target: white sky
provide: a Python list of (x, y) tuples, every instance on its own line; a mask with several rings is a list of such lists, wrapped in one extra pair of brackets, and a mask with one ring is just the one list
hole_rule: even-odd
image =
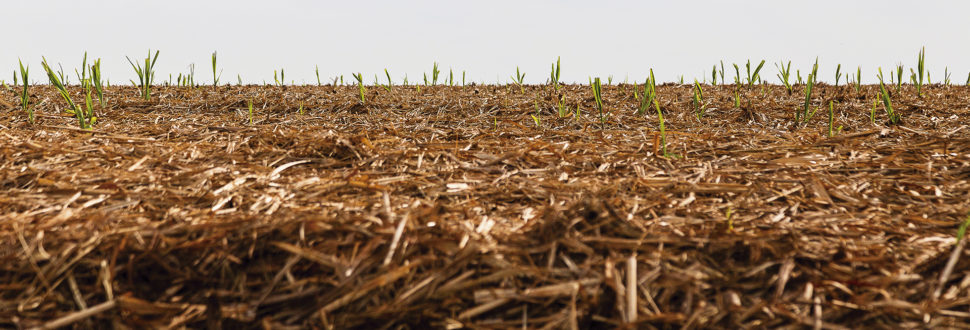
[(248, 0), (228, 1), (36, 0), (22, 1), (8, 0), (0, 6), (0, 20), (6, 28), (0, 52), (1, 79), (10, 81), (19, 57), (31, 66), (32, 80), (42, 82), (41, 55), (71, 71), (80, 64), (83, 52), (102, 58), (104, 75), (115, 85), (136, 77), (125, 57), (143, 58), (149, 48), (162, 50), (157, 65), (157, 83), (196, 65), (197, 82), (211, 82), (210, 53), (218, 50), (223, 82), (235, 83), (237, 74), (250, 83), (272, 82), (274, 69), (285, 68), (287, 81), (315, 83), (314, 66), (319, 65), (322, 80), (341, 74), (349, 81), (352, 72), (363, 72), (367, 84), (387, 67), (398, 84), (406, 72), (411, 82), (418, 82), (434, 61), (439, 62), (445, 77), (451, 67), (459, 78), (464, 69), (471, 81), (508, 82), (518, 65), (532, 84), (545, 81), (555, 57), (562, 56), (562, 79), (586, 84), (588, 75), (642, 81), (650, 67), (661, 81), (709, 77), (712, 65), (724, 59), (729, 82), (733, 77), (732, 63), (767, 60), (762, 77), (777, 84), (775, 61), (792, 60), (792, 66), (805, 72), (818, 55), (822, 80), (832, 81), (837, 62), (852, 72), (861, 64), (864, 82), (873, 82), (877, 65), (887, 69), (899, 63), (914, 67), (920, 47), (927, 46), (926, 64), (934, 82), (943, 79), (944, 65), (950, 68), (954, 82), (965, 83), (970, 64), (970, 1), (854, 1), (848, 0), (776, 1), (519, 1), (500, 0), (478, 1), (348, 1)]

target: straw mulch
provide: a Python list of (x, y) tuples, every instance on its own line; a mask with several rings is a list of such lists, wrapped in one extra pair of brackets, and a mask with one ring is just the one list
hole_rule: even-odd
[[(970, 127), (970, 89), (932, 85), (920, 99), (908, 85), (892, 99), (904, 122), (887, 126), (882, 104), (875, 108), (875, 124), (869, 120), (877, 87), (818, 87), (812, 103), (820, 108), (809, 125), (795, 126), (792, 119), (805, 96), (775, 86), (744, 89), (741, 109), (733, 107), (733, 86), (705, 86), (706, 113), (699, 121), (692, 111), (690, 86), (665, 85), (658, 90), (668, 129), (668, 157), (662, 157), (655, 109), (639, 115), (630, 85), (605, 87), (607, 122), (600, 123), (589, 87), (569, 86), (557, 92), (549, 86), (494, 86), (369, 88), (362, 106), (353, 87), (245, 87), (157, 88), (151, 101), (142, 101), (133, 88), (112, 87), (93, 132), (76, 130), (59, 97), (45, 85), (32, 88), (38, 123), (28, 124), (12, 91), (0, 91), (0, 318), (0, 327), (149, 328), (682, 328), (812, 327), (825, 329), (970, 327), (970, 256), (955, 236), (970, 207)], [(556, 102), (561, 94), (581, 118), (557, 116)], [(834, 124), (845, 128), (828, 138), (828, 101), (834, 101)], [(254, 105), (253, 124), (249, 124), (248, 101)], [(532, 120), (538, 106), (541, 128)]]

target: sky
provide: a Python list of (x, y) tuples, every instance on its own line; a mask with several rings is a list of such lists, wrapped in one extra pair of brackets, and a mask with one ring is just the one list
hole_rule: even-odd
[[(156, 67), (156, 83), (189, 71), (189, 65), (195, 63), (196, 82), (212, 83), (211, 53), (217, 51), (221, 82), (237, 82), (237, 74), (246, 83), (272, 82), (274, 70), (285, 70), (286, 81), (316, 84), (315, 66), (325, 82), (331, 77), (361, 72), (369, 85), (379, 73), (383, 83), (385, 67), (398, 85), (406, 74), (413, 84), (437, 62), (446, 78), (451, 68), (458, 81), (464, 71), (468, 82), (508, 83), (517, 68), (526, 73), (526, 83), (543, 83), (548, 79), (551, 63), (561, 57), (563, 81), (587, 83), (589, 76), (642, 82), (652, 67), (659, 81), (709, 79), (713, 65), (725, 61), (728, 82), (734, 78), (732, 63), (756, 62), (767, 60), (760, 76), (777, 84), (775, 62), (791, 60), (793, 70), (807, 71), (818, 57), (821, 81), (833, 81), (837, 63), (847, 72), (861, 66), (864, 84), (875, 82), (876, 67), (915, 66), (920, 48), (926, 46), (926, 65), (934, 82), (942, 79), (945, 66), (955, 82), (965, 82), (970, 68), (970, 1), (848, 1), (576, 1), (572, 0), (408, 1), (194, 0), (142, 1), (120, 0), (35, 0), (4, 2), (0, 20), (7, 27), (0, 51), (0, 68), (16, 69), (18, 58), (31, 66), (32, 81), (45, 82), (40, 63), (42, 56), (73, 73), (87, 50), (90, 59), (101, 58), (103, 75), (114, 84), (137, 78), (126, 57), (143, 60), (149, 49), (161, 51)], [(12, 80), (12, 73), (5, 73), (0, 79)]]

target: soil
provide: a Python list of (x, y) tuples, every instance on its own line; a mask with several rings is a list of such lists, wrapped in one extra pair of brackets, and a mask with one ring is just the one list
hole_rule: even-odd
[[(695, 116), (690, 85), (658, 85), (659, 104), (666, 120), (667, 155), (663, 155), (656, 108), (639, 115), (632, 85), (604, 86), (604, 116), (602, 121), (589, 86), (542, 86), (368, 87), (362, 105), (354, 86), (157, 87), (147, 102), (132, 87), (109, 87), (106, 107), (94, 106), (98, 119), (92, 131), (76, 129), (76, 120), (62, 112), (66, 103), (48, 86), (31, 86), (36, 123), (28, 123), (13, 90), (0, 90), (0, 313), (0, 328), (69, 325), (78, 328), (130, 327), (296, 328), (723, 328), (808, 327), (832, 329), (969, 327), (970, 322), (970, 254), (955, 237), (970, 208), (970, 88), (934, 85), (925, 87), (921, 98), (909, 84), (890, 94), (901, 123), (889, 123), (876, 86), (816, 86), (810, 103), (819, 110), (807, 124), (795, 124), (795, 112), (804, 106), (804, 85), (789, 93), (781, 86), (741, 87), (741, 107), (734, 107), (735, 86), (704, 86), (705, 115)], [(560, 118), (556, 104), (563, 95), (570, 112)], [(829, 101), (833, 101), (833, 135), (829, 136)]]

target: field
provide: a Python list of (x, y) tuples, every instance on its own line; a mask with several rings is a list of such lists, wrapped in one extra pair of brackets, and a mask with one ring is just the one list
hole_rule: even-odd
[[(589, 85), (364, 86), (334, 86), (244, 86), (152, 87), (150, 101), (135, 87), (105, 87), (106, 105), (92, 107), (98, 119), (91, 129), (82, 129), (55, 88), (44, 85), (30, 86), (30, 101), (37, 120), (29, 124), (15, 87), (0, 92), (0, 305), (0, 328), (66, 325), (81, 328), (225, 327), (230, 328), (745, 328), (810, 327), (827, 329), (968, 327), (970, 318), (970, 259), (957, 232), (970, 210), (970, 87), (935, 84), (922, 86), (920, 97), (911, 83), (881, 94), (879, 85), (815, 85), (808, 103), (815, 116), (796, 121), (796, 112), (805, 109), (805, 85), (729, 84), (665, 84), (656, 86), (656, 101), (639, 114), (643, 87), (602, 83), (602, 115)], [(881, 95), (887, 95), (900, 121), (890, 122)], [(78, 86), (66, 87), (76, 100), (83, 94)]]

